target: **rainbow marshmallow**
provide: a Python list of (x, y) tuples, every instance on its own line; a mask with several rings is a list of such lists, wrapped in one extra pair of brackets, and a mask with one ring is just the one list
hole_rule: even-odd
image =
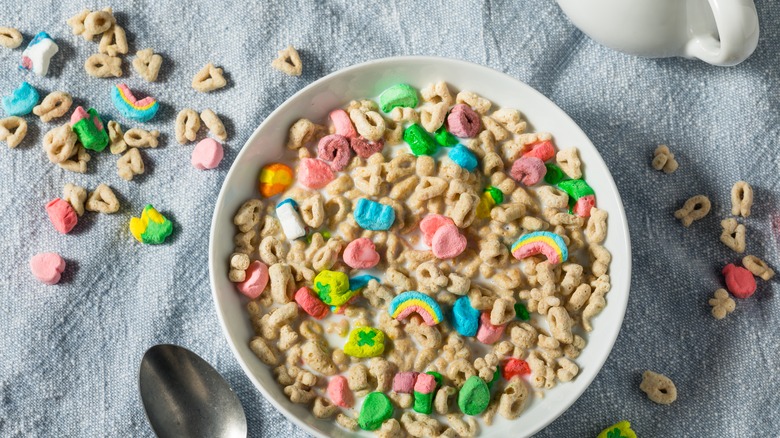
[(537, 231), (522, 236), (512, 245), (511, 250), (514, 257), (519, 260), (538, 254), (542, 254), (546, 256), (549, 262), (553, 264), (558, 264), (567, 260), (568, 256), (568, 251), (565, 243), (561, 236), (552, 232), (542, 231)]
[(420, 315), (428, 326), (432, 326), (437, 325), (443, 319), (443, 315), (439, 305), (434, 299), (422, 293), (415, 291), (408, 291), (400, 294), (391, 301), (388, 311), (392, 318), (399, 320), (405, 318), (412, 313), (416, 313)]
[(155, 99), (149, 96), (139, 100), (135, 98), (131, 91), (126, 84), (118, 84), (112, 90), (112, 100), (116, 109), (125, 117), (140, 122), (146, 122), (152, 119), (158, 111), (159, 105)]

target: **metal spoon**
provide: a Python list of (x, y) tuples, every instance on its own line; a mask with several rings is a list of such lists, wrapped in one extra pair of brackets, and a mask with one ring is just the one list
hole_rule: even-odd
[(162, 344), (151, 347), (145, 354), (141, 362), (139, 373), (139, 387), (140, 395), (147, 417), (152, 429), (159, 438), (187, 437), (191, 438), (204, 437), (245, 438), (247, 434), (247, 426), (245, 414), (239, 400), (228, 384), (217, 371), (198, 355), (185, 348), (174, 345)]

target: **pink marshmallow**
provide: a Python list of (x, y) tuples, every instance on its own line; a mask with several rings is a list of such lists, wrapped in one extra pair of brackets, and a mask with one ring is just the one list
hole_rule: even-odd
[(245, 281), (236, 284), (238, 291), (251, 299), (254, 299), (261, 295), (267, 285), (269, 278), (268, 267), (262, 261), (253, 261), (247, 269)]
[(72, 206), (67, 202), (59, 198), (55, 198), (46, 205), (45, 209), (51, 222), (57, 231), (63, 234), (66, 234), (74, 228), (78, 222), (78, 217)]
[(743, 299), (750, 297), (755, 293), (757, 287), (755, 279), (752, 273), (744, 267), (739, 267), (733, 264), (728, 264), (723, 268), (722, 273), (725, 277), (725, 281), (728, 289), (731, 294), (738, 298)]
[(320, 139), (318, 146), (318, 158), (322, 160), (331, 162), (331, 168), (335, 171), (340, 171), (346, 168), (349, 163), (351, 156), (350, 142), (347, 137), (337, 134), (331, 134)]
[(343, 376), (339, 375), (334, 377), (328, 382), (327, 393), (332, 403), (338, 406), (346, 408), (351, 408), (354, 403), (354, 397), (348, 385), (348, 380)]
[(477, 339), (481, 342), (489, 345), (494, 343), (500, 339), (505, 329), (505, 325), (495, 326), (490, 323), (490, 316), (489, 312), (483, 312), (480, 316), (480, 324), (477, 335)]
[(399, 393), (413, 393), (415, 386), (415, 382), (419, 373), (411, 371), (406, 372), (402, 372), (396, 373), (393, 379), (393, 383), (392, 388), (394, 392)]
[(358, 135), (347, 112), (342, 109), (335, 109), (328, 115), (334, 125), (336, 134), (341, 135), (350, 139)]
[(453, 224), (445, 224), (437, 229), (432, 239), (431, 245), (431, 249), (434, 255), (439, 259), (450, 259), (458, 256), (464, 251), (467, 245), (467, 238), (461, 234), (457, 226)]
[(547, 170), (543, 161), (537, 157), (531, 156), (524, 156), (514, 162), (510, 171), (511, 177), (516, 180), (527, 186), (531, 186), (536, 184), (544, 178)]
[(294, 299), (299, 306), (309, 315), (319, 320), (324, 318), (328, 313), (330, 307), (321, 301), (318, 296), (313, 293), (308, 287), (303, 286), (294, 294)]
[(575, 214), (581, 217), (589, 217), (591, 209), (595, 206), (596, 200), (594, 195), (587, 195), (579, 198), (573, 207), (572, 210)]
[(523, 157), (536, 157), (545, 162), (551, 159), (555, 156), (555, 152), (553, 144), (550, 140), (545, 140), (530, 144), (525, 146), (523, 150)]
[(447, 224), (454, 225), (454, 223), (452, 219), (446, 216), (437, 214), (429, 214), (422, 219), (419, 226), (423, 236), (423, 240), (426, 245), (430, 247), (432, 244), (432, 240), (435, 233), (440, 227)]
[(371, 142), (362, 137), (356, 137), (358, 136), (350, 138), (350, 146), (355, 153), (362, 158), (367, 158), (376, 153), (382, 151), (385, 142), (381, 139), (375, 142)]
[(70, 121), (71, 125), (72, 125), (83, 119), (85, 119), (89, 117), (89, 115), (87, 111), (81, 106), (77, 106), (75, 110), (73, 112), (71, 116)]
[(328, 163), (318, 159), (308, 158), (304, 158), (300, 160), (298, 171), (298, 179), (303, 186), (312, 189), (319, 189), (324, 187), (335, 178), (335, 177)]
[(543, 242), (535, 242), (527, 243), (521, 246), (512, 253), (515, 258), (519, 260), (539, 254), (543, 254), (551, 264), (555, 265), (556, 264), (561, 263), (558, 253), (549, 245)]
[(342, 256), (345, 263), (353, 269), (369, 269), (377, 265), (380, 260), (380, 256), (376, 250), (374, 243), (369, 238), (358, 238), (349, 243), (343, 252)]
[(212, 138), (205, 138), (198, 143), (192, 152), (191, 163), (194, 167), (201, 170), (212, 169), (216, 168), (222, 160), (224, 155), (224, 151), (221, 143)]
[(428, 374), (423, 373), (418, 375), (414, 387), (414, 391), (423, 394), (428, 394), (432, 393), (435, 389), (436, 385), (436, 381), (434, 375)]
[(67, 265), (64, 260), (58, 253), (39, 253), (32, 257), (30, 261), (30, 267), (33, 275), (40, 281), (48, 285), (53, 285), (59, 282), (61, 278), (61, 275)]
[(480, 116), (472, 108), (465, 104), (457, 104), (452, 109), (446, 119), (448, 131), (457, 137), (466, 138), (473, 138), (478, 134), (481, 128), (481, 123)]

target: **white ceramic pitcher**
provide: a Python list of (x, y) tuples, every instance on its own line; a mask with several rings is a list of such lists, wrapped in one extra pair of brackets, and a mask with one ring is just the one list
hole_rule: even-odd
[(753, 0), (557, 0), (562, 10), (577, 27), (597, 42), (621, 52), (648, 57), (661, 57), (680, 56), (688, 58), (697, 58), (710, 64), (726, 66), (736, 65), (751, 55), (757, 44), (759, 33), (758, 18)]

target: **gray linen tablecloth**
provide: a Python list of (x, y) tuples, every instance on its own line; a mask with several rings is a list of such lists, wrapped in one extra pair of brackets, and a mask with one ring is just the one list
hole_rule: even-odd
[[(131, 52), (150, 46), (165, 56), (159, 83), (147, 84), (134, 74), (126, 57), (124, 82), (160, 99), (162, 109), (150, 126), (163, 132), (160, 148), (144, 151), (147, 173), (129, 184), (117, 177), (114, 155), (94, 153), (87, 175), (68, 173), (48, 163), (40, 143), (50, 126), (29, 115), (30, 133), (20, 148), (0, 150), (0, 229), (5, 237), (0, 241), (0, 436), (151, 436), (137, 393), (137, 371), (143, 352), (155, 343), (177, 343), (191, 348), (213, 364), (235, 388), (246, 410), (251, 436), (305, 436), (262, 397), (239, 368), (223, 338), (212, 303), (207, 270), (208, 228), (219, 187), (234, 157), (257, 125), (295, 91), (328, 73), (370, 59), (400, 55), (440, 55), (472, 61), (505, 72), (533, 86), (562, 107), (582, 127), (604, 157), (615, 178), (626, 207), (632, 237), (634, 272), (628, 311), (616, 346), (598, 377), (577, 403), (537, 437), (591, 437), (616, 420), (629, 419), (640, 437), (722, 437), (780, 435), (780, 310), (777, 281), (761, 282), (754, 298), (738, 301), (736, 311), (720, 322), (711, 317), (707, 300), (723, 283), (718, 271), (725, 264), (740, 257), (719, 242), (720, 220), (730, 213), (730, 185), (743, 178), (754, 186), (756, 203), (747, 224), (748, 250), (778, 268), (780, 153), (778, 149), (780, 94), (778, 3), (760, 1), (761, 37), (755, 54), (739, 67), (722, 68), (684, 59), (640, 59), (602, 48), (575, 29), (552, 1), (354, 2), (349, 1), (197, 2), (157, 1), (54, 2), (1, 0), (0, 25), (20, 28), (27, 42), (38, 31), (47, 30), (61, 46), (45, 79), (17, 71), (22, 49), (0, 49), (0, 93), (5, 95), (26, 79), (42, 92), (68, 90), (77, 102), (111, 114), (110, 87), (119, 81), (87, 77), (82, 64), (98, 45), (72, 35), (64, 21), (83, 8), (112, 6), (130, 41)], [(201, 172), (189, 165), (191, 146), (179, 146), (173, 138), (173, 118), (184, 107), (215, 109), (225, 120), (230, 136), (224, 161), (215, 171)], [(92, 189), (103, 181), (115, 189), (123, 207), (114, 215), (85, 214), (72, 234), (60, 236), (48, 222), (42, 206), (60, 194), (66, 181)], [(127, 220), (151, 202), (175, 221), (177, 230), (169, 245), (139, 246), (127, 231)], [(58, 251), (69, 263), (60, 286), (46, 287), (32, 278), (27, 261), (41, 251)], [(666, 374), (676, 382), (680, 398), (672, 406), (653, 405), (637, 387), (646, 368)], [(199, 94), (189, 87), (193, 74), (209, 60), (224, 68), (230, 85), (219, 93)], [(707, 194), (714, 204), (710, 215), (686, 230), (671, 215), (690, 195)], [(271, 69), (269, 63), (287, 43), (300, 48), (305, 74), (295, 79)], [(681, 164), (678, 172), (667, 176), (649, 167), (654, 147), (668, 142)]]

